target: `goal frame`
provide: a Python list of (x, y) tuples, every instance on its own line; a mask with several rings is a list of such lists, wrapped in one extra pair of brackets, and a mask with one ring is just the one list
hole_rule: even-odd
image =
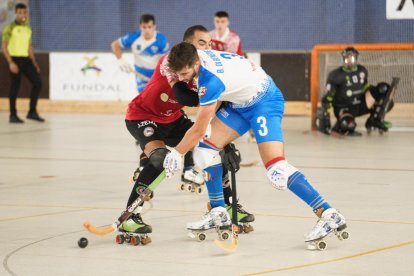
[(316, 113), (319, 100), (319, 61), (318, 57), (320, 52), (333, 51), (337, 51), (339, 52), (348, 47), (352, 47), (356, 48), (359, 52), (364, 51), (369, 51), (382, 50), (386, 51), (395, 50), (414, 50), (414, 43), (395, 43), (361, 44), (354, 44), (318, 44), (313, 47), (311, 51), (311, 64), (310, 89), (311, 111), (311, 130), (317, 130), (316, 123)]

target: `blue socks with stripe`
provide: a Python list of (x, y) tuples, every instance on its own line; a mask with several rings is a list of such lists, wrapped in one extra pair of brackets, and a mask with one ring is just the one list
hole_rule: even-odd
[(225, 206), (223, 192), (222, 181), (222, 177), (223, 169), (222, 164), (218, 164), (207, 168), (205, 170), (208, 174), (208, 179), (206, 182), (206, 184), (208, 191), (210, 202), (212, 208), (219, 207), (219, 206), (223, 207)]
[(331, 208), (330, 204), (325, 201), (325, 200), (319, 193), (308, 181), (304, 175), (301, 172), (297, 171), (288, 178), (288, 188), (296, 195), (309, 205), (314, 211), (321, 208), (325, 210)]

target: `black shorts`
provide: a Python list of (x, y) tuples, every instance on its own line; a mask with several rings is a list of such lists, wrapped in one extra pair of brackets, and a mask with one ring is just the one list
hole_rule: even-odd
[(174, 147), (181, 141), (187, 131), (194, 123), (184, 115), (172, 123), (164, 124), (157, 123), (151, 120), (125, 120), (127, 129), (131, 134), (139, 143), (142, 151), (147, 143), (155, 140), (159, 140), (164, 141), (165, 144), (169, 146)]
[(334, 112), (336, 118), (338, 119), (341, 115), (342, 114), (346, 113), (350, 113), (353, 117), (357, 117), (370, 113), (370, 111), (367, 107), (365, 96), (364, 96), (360, 98), (360, 102), (357, 104), (351, 105), (353, 104), (346, 105), (342, 105), (336, 104), (338, 105), (333, 104)]

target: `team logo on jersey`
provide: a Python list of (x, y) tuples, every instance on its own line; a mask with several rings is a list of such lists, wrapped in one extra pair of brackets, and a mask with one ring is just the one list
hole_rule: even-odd
[(155, 46), (151, 46), (150, 50), (151, 48), (151, 50), (154, 54), (158, 52), (157, 51), (160, 49), (158, 47), (154, 45)]
[(198, 96), (201, 97), (205, 95), (207, 91), (207, 88), (205, 86), (201, 86), (198, 90)]
[(144, 136), (147, 137), (152, 136), (154, 133), (154, 129), (151, 127), (146, 127), (143, 132)]
[(365, 73), (364, 72), (360, 72), (360, 76), (359, 74), (360, 78), (360, 83), (363, 84), (364, 83)]
[(169, 98), (168, 94), (164, 93), (161, 93), (160, 98), (163, 102), (167, 102)]

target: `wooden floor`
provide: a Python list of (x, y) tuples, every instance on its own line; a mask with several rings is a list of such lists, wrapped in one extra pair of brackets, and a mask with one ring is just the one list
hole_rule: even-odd
[[(202, 243), (187, 238), (186, 223), (197, 219), (205, 212), (207, 199), (206, 191), (199, 195), (178, 191), (179, 177), (161, 183), (152, 201), (145, 205), (143, 219), (153, 227), (152, 243), (145, 246), (117, 245), (114, 235), (99, 237), (93, 236), (82, 229), (82, 224), (86, 219), (99, 226), (112, 223), (123, 210), (131, 188), (128, 179), (137, 166), (138, 152), (132, 138), (125, 128), (122, 115), (43, 113), (47, 120), (44, 124), (28, 121), (22, 125), (9, 125), (7, 112), (0, 114), (0, 257), (2, 261), (0, 275), (252, 275), (413, 275), (414, 265), (414, 119), (393, 119), (394, 127), (391, 132), (381, 136), (376, 133), (367, 136), (363, 127), (358, 128), (365, 134), (361, 137), (340, 139), (309, 132), (309, 117), (288, 117), (284, 119), (286, 154), (289, 162), (301, 170), (325, 198), (346, 216), (350, 238), (347, 242), (329, 237), (326, 251), (307, 251), (302, 237), (314, 226), (316, 219), (309, 207), (289, 192), (278, 191), (269, 186), (262, 164), (242, 168), (237, 176), (240, 201), (247, 210), (255, 214), (254, 232), (240, 235), (238, 249), (232, 253), (226, 253), (214, 245), (214, 232)], [(259, 159), (256, 147), (243, 137), (236, 142), (245, 164)], [(82, 250), (76, 243), (81, 236), (89, 239), (89, 245)]]

